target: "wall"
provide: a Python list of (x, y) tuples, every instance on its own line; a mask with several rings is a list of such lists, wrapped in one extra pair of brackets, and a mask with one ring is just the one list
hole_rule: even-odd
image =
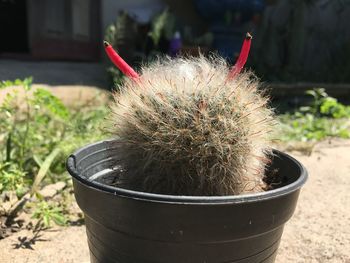
[(28, 8), (27, 7), (28, 20), (29, 44), (31, 56), (36, 59), (82, 60), (95, 61), (100, 58), (101, 34), (100, 30), (101, 26), (100, 21), (100, 1), (94, 0), (27, 0)]

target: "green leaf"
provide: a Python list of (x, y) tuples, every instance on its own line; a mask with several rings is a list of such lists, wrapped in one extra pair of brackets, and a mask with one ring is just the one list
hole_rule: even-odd
[(45, 216), (44, 214), (42, 219), (43, 219), (44, 226), (46, 227), (50, 227), (50, 220), (49, 216), (45, 214)]
[(23, 87), (25, 91), (30, 91), (32, 87), (33, 79), (32, 77), (27, 77), (29, 78), (25, 78), (23, 82)]
[(57, 213), (54, 213), (51, 215), (54, 222), (58, 225), (62, 226), (66, 225), (67, 221), (66, 217), (61, 214)]
[(39, 89), (36, 89), (33, 95), (34, 95), (34, 102), (39, 109), (41, 108), (45, 108), (49, 110), (52, 114), (63, 119), (63, 120), (67, 120), (69, 116), (69, 112), (68, 110), (60, 99), (53, 95), (50, 91), (41, 88), (37, 88)]
[(60, 152), (60, 150), (61, 149), (57, 148), (53, 150), (47, 157), (42, 164), (39, 171), (35, 177), (34, 180), (33, 185), (32, 183), (31, 194), (32, 194), (37, 191), (37, 189), (39, 185), (47, 173), (52, 163), (56, 157)]

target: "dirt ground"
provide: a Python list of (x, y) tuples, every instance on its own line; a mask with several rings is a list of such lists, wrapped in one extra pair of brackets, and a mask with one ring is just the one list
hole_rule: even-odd
[(296, 153), (290, 153), (293, 155), (305, 165), (309, 173), (309, 178), (300, 195), (298, 205), (294, 215), (290, 221), (286, 224), (276, 263), (288, 263), (314, 263), (318, 262), (337, 263), (350, 263), (350, 150), (350, 140), (334, 140), (331, 142), (325, 142), (317, 144), (311, 156), (306, 156)]
[[(316, 145), (311, 155), (307, 156), (297, 152), (290, 152), (307, 167), (310, 176), (308, 182), (302, 190), (297, 208), (293, 217), (286, 225), (276, 262), (281, 263), (315, 263), (319, 262), (336, 263), (350, 263), (350, 151), (350, 140), (334, 140), (330, 142), (326, 141)], [(43, 263), (47, 262), (54, 263), (80, 263), (89, 262), (89, 257), (85, 231), (85, 226), (73, 226), (65, 228), (58, 228), (41, 233), (42, 235), (31, 240), (33, 234), (25, 230), (16, 233), (5, 239), (0, 241), (0, 263)]]

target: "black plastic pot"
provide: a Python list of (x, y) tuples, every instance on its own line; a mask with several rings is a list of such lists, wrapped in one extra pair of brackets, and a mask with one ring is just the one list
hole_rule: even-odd
[(274, 262), (285, 222), (291, 217), (295, 209), (300, 189), (307, 179), (307, 173), (305, 169), (297, 160), (282, 152), (276, 151), (271, 167), (280, 176), (284, 178), (285, 185), (277, 189), (255, 194), (235, 196), (220, 196), (209, 197), (161, 195), (127, 190), (106, 185), (99, 182), (95, 179), (111, 172), (115, 157), (118, 156), (118, 145), (112, 141), (104, 141), (81, 148), (67, 159), (67, 168), (73, 179), (76, 200), (84, 213), (91, 258), (91, 262), (106, 263), (110, 262), (127, 263), (185, 263), (240, 262), (238, 263)]

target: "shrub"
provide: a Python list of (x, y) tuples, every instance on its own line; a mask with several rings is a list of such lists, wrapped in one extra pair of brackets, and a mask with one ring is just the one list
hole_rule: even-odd
[[(69, 109), (56, 97), (48, 90), (40, 88), (32, 89), (32, 79), (28, 77), (24, 80), (6, 81), (0, 82), (0, 88), (10, 88), (0, 107), (0, 194), (4, 191), (17, 191), (18, 197), (31, 190), (33, 194), (44, 178), (49, 184), (68, 178), (65, 173), (65, 160), (72, 151), (86, 143), (96, 141), (104, 137), (100, 125), (107, 111), (105, 107), (97, 107), (92, 109), (84, 106), (77, 109)], [(23, 87), (20, 89), (12, 89), (13, 85)]]

